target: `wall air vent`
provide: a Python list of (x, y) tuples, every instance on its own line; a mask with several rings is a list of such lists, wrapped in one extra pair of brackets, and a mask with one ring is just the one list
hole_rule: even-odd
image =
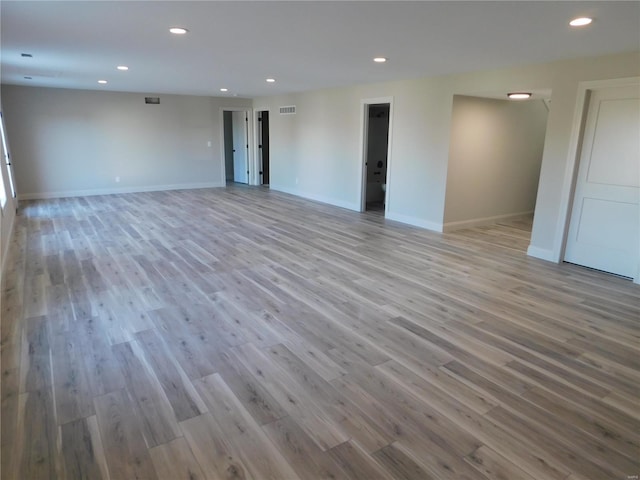
[(158, 97), (145, 97), (145, 103), (148, 104), (153, 104), (155, 105), (160, 104), (160, 98)]
[(296, 108), (295, 104), (290, 106), (283, 106), (279, 107), (279, 111), (280, 115), (292, 115), (296, 114)]

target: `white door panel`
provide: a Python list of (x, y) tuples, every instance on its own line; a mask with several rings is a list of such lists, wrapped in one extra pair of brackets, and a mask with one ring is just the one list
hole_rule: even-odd
[(573, 206), (565, 254), (566, 261), (633, 278), (638, 274), (640, 235), (640, 88), (635, 86), (601, 89), (592, 92), (586, 121)]
[[(640, 99), (620, 99), (618, 100), (604, 100), (600, 102), (597, 122), (591, 147), (591, 160), (587, 177), (587, 182), (609, 185), (632, 186), (638, 187), (640, 180), (640, 142), (638, 138), (638, 133), (631, 130), (634, 125), (638, 128), (638, 118), (640, 114)], [(617, 168), (611, 168), (610, 162), (612, 158), (616, 159)]]
[[(595, 198), (584, 198), (581, 210), (581, 215), (576, 234), (576, 240), (595, 247), (619, 250), (623, 252), (631, 250), (637, 243), (636, 222), (637, 205), (631, 203), (615, 202)], [(604, 232), (619, 232), (619, 235), (609, 235)]]

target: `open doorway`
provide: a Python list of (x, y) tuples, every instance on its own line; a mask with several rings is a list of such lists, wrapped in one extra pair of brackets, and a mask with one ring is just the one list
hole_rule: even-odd
[(385, 211), (388, 196), (387, 192), (388, 178), (389, 148), (391, 102), (370, 103), (365, 100), (364, 105), (363, 152), (363, 172), (361, 211)]
[(451, 121), (450, 140), (443, 231), (448, 232), (455, 230), (474, 229), (463, 233), (488, 243), (495, 243), (524, 253), (529, 246), (545, 140), (546, 128), (550, 105), (549, 100), (551, 91), (536, 91), (528, 100), (515, 101), (506, 99), (506, 94), (493, 96), (477, 96), (455, 95), (453, 99)]
[(258, 126), (257, 130), (258, 136), (258, 166), (260, 178), (259, 179), (259, 184), (265, 186), (269, 186), (270, 180), (270, 159), (269, 136), (269, 111), (260, 111), (257, 113), (258, 117)]
[(248, 112), (244, 110), (223, 110), (223, 125), (225, 181), (227, 184), (232, 183), (239, 183), (248, 184), (250, 171), (249, 164), (249, 149)]

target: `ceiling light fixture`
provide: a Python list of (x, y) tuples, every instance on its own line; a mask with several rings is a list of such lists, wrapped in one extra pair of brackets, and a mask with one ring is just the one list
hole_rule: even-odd
[(273, 78), (267, 78), (266, 81), (268, 83), (274, 83), (276, 80)]
[(591, 24), (593, 20), (592, 18), (586, 17), (580, 17), (574, 19), (569, 22), (569, 25), (575, 27), (585, 26)]
[(189, 32), (188, 31), (188, 30), (182, 27), (172, 27), (169, 29), (170, 33), (178, 35), (183, 35)]
[(228, 92), (228, 89), (226, 88), (220, 88), (220, 91), (223, 92)]
[(24, 79), (28, 80), (32, 80), (32, 77), (30, 76), (24, 76)]
[(514, 100), (522, 100), (529, 99), (532, 95), (531, 93), (525, 92), (513, 92), (507, 94), (508, 98)]
[(105, 80), (98, 80), (98, 83), (101, 84), (106, 84), (109, 83)]
[(120, 65), (116, 67), (118, 71), (119, 70), (121, 71), (125, 71), (129, 70), (129, 67), (124, 65)]
[(21, 53), (21, 57), (28, 58), (32, 58), (33, 56), (32, 54), (28, 53)]
[(373, 60), (374, 62), (379, 63), (384, 63), (388, 60), (387, 59), (386, 57), (375, 57)]

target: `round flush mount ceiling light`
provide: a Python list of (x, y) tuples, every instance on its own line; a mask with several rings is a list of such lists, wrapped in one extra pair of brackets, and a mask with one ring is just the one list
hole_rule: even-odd
[(269, 83), (274, 83), (276, 80), (273, 78), (266, 78), (266, 82)]
[(513, 92), (507, 94), (508, 98), (514, 100), (522, 100), (529, 99), (532, 95), (531, 93), (523, 92)]
[(121, 71), (125, 71), (129, 70), (129, 67), (124, 65), (118, 65), (116, 68)]
[(387, 59), (386, 57), (377, 57), (373, 58), (373, 61), (377, 63), (384, 63), (388, 60)]
[(105, 80), (98, 80), (98, 83), (101, 84), (106, 84), (109, 83)]
[(593, 19), (588, 17), (580, 17), (574, 19), (569, 22), (569, 25), (575, 27), (579, 27), (588, 25), (592, 23)]
[(189, 32), (188, 31), (186, 28), (180, 27), (172, 27), (169, 29), (170, 33), (178, 35), (183, 35)]
[(228, 92), (228, 89), (226, 88), (220, 88), (220, 91), (223, 92)]

